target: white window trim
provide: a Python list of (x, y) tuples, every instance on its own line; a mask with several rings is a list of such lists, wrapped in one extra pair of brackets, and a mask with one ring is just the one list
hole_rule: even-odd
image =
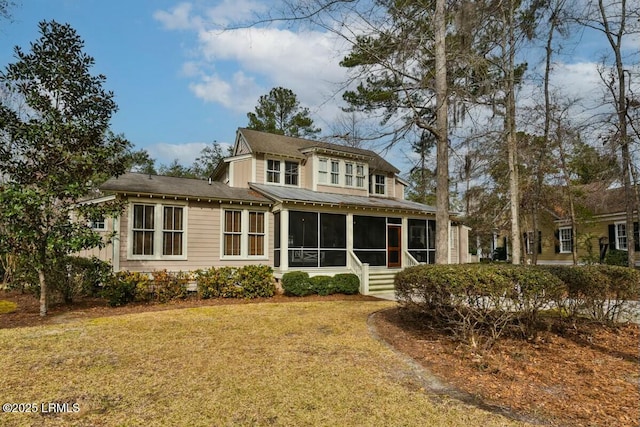
[[(626, 229), (626, 222), (615, 222), (615, 237), (616, 241), (615, 242), (615, 246), (618, 250), (622, 250), (626, 251), (628, 250), (629, 234), (627, 230)], [(620, 238), (622, 237), (619, 232), (620, 226), (623, 226), (625, 229), (625, 244), (623, 248), (620, 244)]]
[[(382, 174), (373, 174), (372, 176), (371, 174), (372, 180), (372, 190), (374, 190), (370, 193), (374, 195), (383, 196), (388, 195), (388, 193), (387, 186), (388, 188), (387, 182), (388, 180), (386, 175)], [(384, 182), (382, 183), (384, 184), (378, 184), (377, 181), (377, 177), (379, 176), (383, 177)], [(377, 187), (381, 185), (382, 187), (383, 192), (382, 193), (378, 193), (377, 191)]]
[(93, 231), (102, 232), (106, 231), (106, 218), (103, 218), (102, 221), (90, 221), (89, 220), (88, 225)]
[[(221, 209), (220, 222), (220, 234), (219, 238), (220, 244), (220, 260), (269, 260), (269, 249), (268, 245), (269, 235), (269, 216), (268, 211), (259, 209), (248, 209), (246, 208), (240, 209), (233, 207), (230, 207)], [(226, 211), (241, 211), (241, 222), (240, 255), (224, 255), (225, 215)], [(249, 212), (258, 212), (264, 214), (264, 255), (249, 255)]]
[[(282, 186), (299, 188), (301, 184), (301, 177), (302, 173), (300, 161), (290, 159), (290, 160), (269, 157), (264, 159), (264, 183), (270, 185), (278, 185)], [(297, 184), (295, 185), (285, 183), (286, 166), (286, 162), (295, 163), (298, 165), (297, 170)], [(275, 161), (279, 162), (279, 182), (272, 182), (268, 181), (268, 177), (269, 171), (268, 167), (269, 161)]]
[[(570, 227), (559, 227), (558, 229), (559, 253), (565, 254), (572, 253), (572, 244), (571, 240), (572, 232), (572, 228)], [(569, 250), (565, 250), (563, 243), (563, 242), (567, 242), (567, 239), (563, 239), (562, 237), (563, 233), (561, 233), (565, 230), (569, 231), (569, 235), (568, 244), (570, 248)]]
[[(366, 190), (366, 178), (368, 174), (368, 164), (354, 161), (328, 157), (318, 157), (317, 164), (317, 170), (315, 174), (316, 178), (316, 183), (323, 186), (347, 188), (351, 189)], [(332, 177), (335, 176), (332, 167), (334, 163), (338, 163), (338, 183), (332, 183)], [(352, 173), (347, 175), (347, 164), (352, 165)], [(358, 167), (362, 167), (362, 175), (358, 175)], [(347, 176), (351, 176), (351, 186), (347, 182)], [(358, 186), (358, 177), (363, 184)], [(325, 168), (321, 169), (321, 164), (325, 164)]]
[[(155, 203), (139, 200), (141, 201), (130, 201), (128, 208), (128, 223), (127, 258), (130, 260), (187, 260), (188, 222), (188, 203), (174, 200), (170, 203), (163, 203), (161, 202)], [(153, 255), (133, 255), (133, 237), (134, 233), (133, 226), (134, 205), (139, 205), (154, 206), (154, 236)], [(165, 205), (167, 207), (179, 207), (183, 209), (183, 228), (182, 255), (163, 255), (163, 219)]]

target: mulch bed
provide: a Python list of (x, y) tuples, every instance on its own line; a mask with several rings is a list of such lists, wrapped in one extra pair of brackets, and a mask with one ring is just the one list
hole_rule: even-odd
[[(376, 312), (371, 321), (378, 336), (400, 352), (412, 358), (443, 382), (460, 391), (470, 395), (487, 407), (503, 408), (503, 413), (514, 413), (549, 425), (574, 426), (640, 426), (640, 361), (638, 356), (640, 337), (638, 324), (629, 324), (614, 328), (594, 323), (584, 322), (551, 331), (542, 332), (535, 340), (525, 341), (505, 338), (499, 341), (488, 354), (477, 355), (443, 331), (402, 313), (398, 308)], [(0, 292), (0, 299), (16, 302), (19, 308), (12, 313), (0, 314), (0, 329), (61, 323), (73, 320), (143, 312), (207, 306), (266, 302), (273, 303), (323, 300), (371, 301), (377, 298), (358, 295), (345, 295), (294, 297), (278, 296), (248, 300), (236, 299), (215, 299), (201, 300), (194, 298), (163, 304), (133, 304), (117, 308), (109, 307), (103, 299), (82, 299), (70, 305), (56, 304), (51, 306), (47, 318), (39, 317), (39, 302), (33, 295), (14, 292)]]
[(505, 409), (549, 425), (574, 426), (640, 426), (640, 361), (638, 355), (640, 334), (638, 324), (626, 324), (616, 328), (586, 321), (543, 332), (534, 340), (501, 339), (488, 354), (476, 354), (442, 330), (409, 316), (400, 309), (395, 308), (376, 313), (371, 320), (378, 335), (396, 349), (414, 359), (440, 380), (474, 397), (485, 404)]

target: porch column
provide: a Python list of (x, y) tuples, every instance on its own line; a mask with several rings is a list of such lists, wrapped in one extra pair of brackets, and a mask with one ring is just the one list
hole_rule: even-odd
[[(353, 213), (346, 213), (346, 247), (348, 253), (353, 251)], [(347, 256), (347, 268), (353, 271), (353, 268), (351, 256)]]
[(288, 271), (288, 249), (289, 233), (289, 219), (288, 210), (282, 209), (280, 212), (280, 270), (283, 271)]

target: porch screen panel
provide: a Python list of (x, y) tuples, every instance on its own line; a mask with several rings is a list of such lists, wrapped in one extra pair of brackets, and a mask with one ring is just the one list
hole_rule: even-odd
[(342, 266), (346, 266), (346, 216), (339, 214), (326, 214), (320, 214), (320, 260), (319, 267)]
[(354, 252), (363, 263), (368, 263), (373, 266), (382, 266), (386, 265), (386, 249), (387, 227), (386, 217), (353, 216), (353, 232)]
[(289, 214), (289, 265), (293, 267), (318, 267), (319, 254), (318, 245), (319, 241), (318, 237), (318, 214), (314, 212), (291, 211)]
[(409, 252), (418, 262), (428, 263), (431, 264), (435, 263), (435, 220), (430, 220), (408, 219), (408, 232), (409, 240), (408, 244)]

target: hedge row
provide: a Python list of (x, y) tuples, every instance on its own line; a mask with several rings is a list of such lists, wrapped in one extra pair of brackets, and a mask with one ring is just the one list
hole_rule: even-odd
[(465, 265), (421, 265), (407, 269), (397, 274), (395, 279), (396, 297), (402, 306), (445, 323), (456, 336), (473, 346), (487, 349), (507, 330), (517, 330), (526, 338), (536, 334), (541, 311), (551, 311), (560, 316), (587, 316), (598, 321), (617, 322), (630, 307), (628, 299), (637, 299), (640, 291), (640, 271), (617, 266), (542, 267), (484, 264), (469, 264)]
[(122, 271), (114, 274), (112, 278), (104, 283), (101, 294), (113, 306), (118, 306), (133, 302), (167, 302), (171, 300), (186, 298), (188, 292), (187, 287), (190, 281), (196, 281), (199, 298), (245, 298), (268, 297), (273, 296), (275, 292), (275, 285), (271, 267), (261, 265), (248, 265), (240, 268), (226, 267), (204, 269), (189, 273), (179, 272), (175, 273), (163, 270), (153, 272), (151, 276), (145, 273)]
[(341, 293), (342, 294), (358, 294), (360, 282), (358, 276), (354, 274), (338, 274), (332, 277), (323, 275), (311, 277), (305, 272), (295, 271), (286, 273), (282, 276), (282, 285), (285, 295), (296, 296), (304, 296), (313, 294), (326, 295)]

